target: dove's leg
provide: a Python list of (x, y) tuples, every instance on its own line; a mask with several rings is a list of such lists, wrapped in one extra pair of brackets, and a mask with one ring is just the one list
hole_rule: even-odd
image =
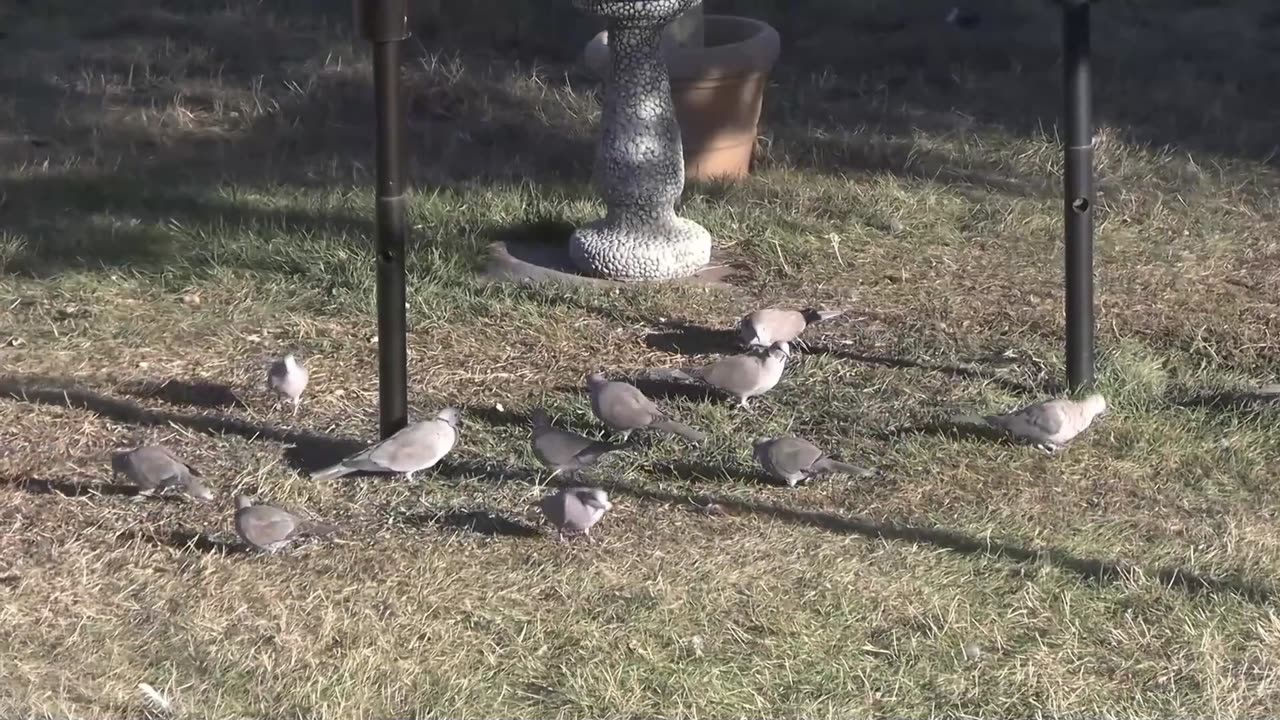
[(300, 398), (293, 399), (293, 407), (292, 413), (295, 417), (298, 413), (300, 402)]
[(405, 480), (408, 482), (412, 482), (414, 477), (415, 471), (410, 471), (405, 473)]
[(150, 499), (154, 496), (155, 490), (153, 487), (152, 489), (144, 490), (138, 492), (131, 498), (131, 502), (138, 503), (144, 502)]

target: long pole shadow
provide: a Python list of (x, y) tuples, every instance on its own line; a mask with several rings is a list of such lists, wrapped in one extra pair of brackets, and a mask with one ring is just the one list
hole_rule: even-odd
[(811, 343), (808, 352), (814, 354), (824, 354), (855, 362), (899, 369), (918, 369), (942, 373), (958, 379), (973, 380), (995, 384), (1010, 392), (1027, 396), (1037, 396), (1043, 394), (1058, 394), (1064, 389), (1061, 383), (1048, 379), (1035, 383), (1025, 383), (1004, 376), (996, 372), (975, 365), (939, 363), (905, 357), (865, 354), (818, 343)]
[[(826, 512), (807, 511), (713, 495), (699, 495), (700, 505), (721, 507), (739, 514), (754, 514), (770, 516), (793, 524), (806, 525), (841, 534), (855, 534), (874, 539), (909, 542), (943, 548), (956, 553), (1007, 559), (1019, 563), (1048, 563), (1094, 582), (1119, 582), (1142, 576), (1157, 577), (1166, 587), (1176, 588), (1193, 595), (1203, 593), (1236, 595), (1256, 604), (1270, 604), (1276, 595), (1272, 583), (1247, 577), (1232, 575), (1220, 577), (1202, 574), (1186, 568), (1170, 566), (1151, 568), (1120, 560), (1080, 557), (1062, 549), (1026, 547), (944, 528), (925, 528), (891, 521), (877, 522), (854, 516), (844, 516)], [(687, 504), (691, 502), (690, 497), (659, 491), (639, 488), (629, 483), (615, 481), (600, 484), (607, 492), (653, 502)]]

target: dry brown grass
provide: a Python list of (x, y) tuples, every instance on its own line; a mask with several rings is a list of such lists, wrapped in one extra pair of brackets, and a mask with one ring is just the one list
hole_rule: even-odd
[[(1280, 195), (1275, 159), (1276, 12), (1263, 3), (1109, 2), (1098, 6), (1100, 372), (1115, 413), (1063, 456), (902, 430), (949, 412), (1006, 408), (1048, 393), (1062, 373), (1055, 15), (1039, 3), (975, 3), (985, 22), (967, 33), (941, 24), (947, 4), (807, 2), (802, 13), (762, 0), (714, 4), (772, 20), (789, 42), (769, 94), (757, 173), (741, 186), (689, 188), (684, 209), (750, 272), (731, 290), (644, 289), (610, 292), (484, 286), (474, 278), (486, 241), (504, 228), (538, 219), (580, 222), (601, 210), (588, 185), (597, 90), (570, 62), (591, 28), (558, 3), (545, 13), (515, 12), (498, 1), (438, 4), (448, 28), (423, 25), (407, 77), (412, 138), (411, 399), (416, 417), (449, 403), (469, 410), (460, 445), (438, 472), (412, 485), (393, 478), (312, 483), (304, 472), (375, 434), (376, 366), (368, 244), (372, 163), (367, 52), (346, 34), (345, 3), (116, 3), (110, 9), (64, 0), (1, 10), (0, 17), (0, 495), (0, 713), (6, 717), (448, 717), (945, 716), (1265, 717), (1280, 708), (1280, 627), (1272, 584), (1279, 571), (1276, 406), (1240, 392), (1276, 378)], [(713, 437), (703, 448), (657, 437), (642, 452), (611, 457), (595, 478), (617, 501), (595, 544), (554, 544), (529, 505), (538, 473), (527, 443), (526, 412), (543, 403), (580, 431), (598, 430), (580, 390), (585, 373), (688, 364), (670, 345), (702, 350), (680, 323), (720, 329), (760, 303), (846, 306), (753, 414), (689, 397), (665, 401)], [(134, 504), (110, 485), (109, 451), (161, 439), (210, 475), (222, 501), (214, 508), (175, 501)], [(886, 471), (875, 483), (828, 481), (790, 491), (754, 480), (746, 438), (789, 430)], [(231, 533), (229, 497), (242, 490), (343, 526), (339, 537), (272, 558), (240, 552)], [(259, 389), (268, 359), (289, 348), (307, 359), (314, 383), (296, 419)], [(161, 711), (137, 687), (149, 683), (171, 704)]]

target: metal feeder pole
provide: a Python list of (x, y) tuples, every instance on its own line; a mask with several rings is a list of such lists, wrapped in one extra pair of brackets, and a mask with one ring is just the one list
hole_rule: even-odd
[(1090, 0), (1063, 0), (1064, 83), (1066, 134), (1064, 177), (1066, 367), (1068, 388), (1074, 391), (1093, 385), (1095, 368), (1093, 264), (1093, 131), (1091, 115), (1090, 42)]
[(404, 119), (401, 98), (401, 53), (403, 41), (409, 37), (407, 18), (408, 0), (353, 0), (356, 28), (373, 44), (376, 130), (376, 243), (380, 433), (385, 438), (407, 425), (406, 277), (404, 264), (407, 233), (403, 159)]

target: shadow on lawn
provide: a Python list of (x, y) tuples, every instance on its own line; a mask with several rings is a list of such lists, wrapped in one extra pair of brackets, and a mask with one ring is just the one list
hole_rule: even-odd
[[(1010, 392), (1026, 396), (1054, 395), (1064, 390), (1061, 383), (1047, 378), (1042, 372), (1040, 382), (1023, 382), (1013, 379), (994, 369), (981, 366), (994, 362), (988, 357), (961, 364), (942, 363), (906, 357), (867, 354), (819, 341), (805, 341), (801, 339), (792, 351), (799, 355), (824, 355), (859, 363), (899, 369), (917, 369), (942, 373), (955, 378), (997, 385)], [(713, 328), (681, 321), (671, 321), (657, 325), (658, 329), (647, 334), (643, 341), (649, 348), (670, 353), (684, 355), (729, 355), (745, 352), (736, 343), (736, 334), (733, 330)], [(650, 389), (661, 395), (687, 396), (677, 383), (663, 383)]]
[[(20, 22), (0, 46), (0, 68), (29, 51), (51, 53), (48, 73), (0, 72), (0, 88), (19, 100), (13, 111), (18, 134), (4, 141), (17, 166), (56, 169), (0, 182), (5, 227), (23, 240), (6, 259), (6, 271), (43, 276), (68, 268), (199, 271), (209, 260), (250, 270), (305, 275), (322, 253), (306, 244), (340, 236), (351, 252), (366, 253), (372, 212), (327, 209), (293, 211), (234, 196), (242, 188), (372, 189), (371, 80), (328, 62), (350, 56), (350, 2), (261, 2), (194, 0), (174, 10), (137, 3), (98, 12), (59, 6), (50, 11), (64, 43), (48, 44), (38, 17), (29, 32)], [(958, 156), (947, 148), (955, 137), (996, 130), (1018, 138), (1042, 136), (1060, 122), (1060, 49), (1056, 43), (1061, 15), (1049, 4), (975, 3), (983, 22), (964, 30), (942, 22), (946, 7), (933, 3), (778, 3), (771, 0), (729, 0), (717, 10), (765, 19), (781, 31), (784, 61), (774, 69), (764, 111), (770, 139), (765, 165), (774, 158), (828, 175), (883, 174), (987, 189), (1014, 196), (1057, 193), (1056, 177), (1018, 177), (979, 151)], [(563, 0), (549, 6), (481, 0), (420, 9), (405, 80), (409, 173), (416, 188), (473, 191), (477, 185), (528, 184), (587, 195), (597, 129), (577, 92), (593, 84), (571, 64), (597, 24)], [(1280, 16), (1270, 4), (1256, 0), (1212, 6), (1189, 2), (1172, 9), (1100, 7), (1096, 19), (1098, 65), (1126, 70), (1096, 73), (1099, 121), (1145, 145), (1275, 160), (1272, 78), (1280, 68), (1272, 33)], [(289, 231), (297, 248), (219, 248), (228, 227), (266, 237)], [(178, 66), (183, 72), (133, 83), (139, 56), (148, 67)], [(95, 173), (56, 170), (91, 155), (113, 169)], [(91, 90), (47, 78), (80, 75), (102, 79)]]
[[(1270, 603), (1276, 590), (1266, 581), (1234, 576), (1214, 577), (1179, 567), (1148, 568), (1124, 561), (1080, 557), (1056, 548), (1032, 548), (943, 528), (928, 528), (814, 511), (802, 511), (776, 505), (703, 494), (701, 505), (713, 505), (741, 514), (766, 515), (787, 522), (820, 528), (831, 532), (930, 545), (965, 554), (976, 554), (1004, 558), (1021, 563), (1047, 562), (1095, 582), (1116, 582), (1143, 575), (1157, 577), (1162, 583), (1192, 593), (1233, 593), (1256, 603)], [(106, 398), (86, 390), (55, 385), (53, 379), (0, 377), (0, 392), (20, 401), (86, 409), (117, 421), (146, 424), (175, 424), (213, 434), (227, 433), (282, 442), (302, 442), (333, 451), (353, 443), (347, 439), (256, 426), (234, 418), (181, 415), (148, 410), (132, 402)], [(479, 478), (501, 482), (535, 483), (539, 476), (531, 470), (505, 467), (474, 461), (445, 459), (431, 474), (449, 478)], [(621, 481), (596, 480), (592, 483), (610, 493), (658, 503), (684, 505), (690, 504), (689, 496), (643, 488)], [(445, 513), (433, 516), (454, 527), (470, 525), (469, 530), (485, 534), (486, 524), (475, 515)], [(672, 467), (670, 472), (682, 477), (717, 477), (731, 472), (721, 468), (696, 467), (692, 469)], [(547, 487), (561, 487), (572, 483), (554, 480)], [(516, 534), (526, 531), (515, 527)]]
[(253, 440), (262, 439), (290, 445), (285, 454), (286, 460), (296, 469), (309, 472), (333, 464), (364, 447), (368, 444), (349, 438), (337, 437), (252, 423), (242, 419), (223, 415), (190, 415), (149, 409), (133, 401), (108, 397), (81, 387), (73, 380), (64, 378), (0, 376), (0, 394), (25, 402), (88, 410), (108, 419), (136, 425), (161, 426), (172, 424), (212, 435), (234, 435)]
[(753, 514), (769, 516), (793, 524), (806, 525), (841, 534), (852, 534), (880, 540), (901, 541), (933, 546), (968, 555), (981, 555), (1006, 559), (1020, 563), (1048, 563), (1095, 582), (1120, 582), (1141, 576), (1153, 576), (1169, 587), (1192, 593), (1227, 593), (1237, 595), (1257, 604), (1269, 604), (1275, 596), (1275, 589), (1269, 582), (1238, 576), (1213, 577), (1180, 567), (1147, 568), (1125, 561), (1080, 557), (1056, 548), (1032, 548), (943, 528), (927, 528), (892, 522), (877, 522), (862, 518), (823, 512), (797, 510), (776, 505), (704, 494), (695, 503), (687, 496), (641, 488), (621, 481), (600, 484), (611, 494), (623, 495), (654, 502), (722, 508), (733, 514)]
[(208, 554), (240, 554), (247, 553), (248, 549), (237, 541), (228, 541), (207, 533), (184, 530), (177, 530), (157, 533), (149, 531), (131, 530), (122, 533), (117, 537), (126, 541), (140, 541), (153, 546), (169, 548), (189, 553)]
[[(21, 32), (0, 47), (0, 63), (29, 49), (49, 55), (49, 75), (0, 72), (0, 87), (22, 100), (14, 109), (17, 131), (30, 131), (31, 139), (0, 137), (0, 151), (15, 153), (17, 166), (56, 168), (0, 181), (0, 213), (23, 242), (4, 259), (4, 272), (42, 277), (70, 268), (197, 271), (214, 260), (221, 266), (291, 274), (311, 273), (324, 248), (307, 247), (339, 239), (351, 252), (366, 253), (373, 212), (349, 211), (350, 202), (296, 210), (237, 196), (248, 188), (307, 189), (324, 196), (361, 187), (373, 189), (372, 76), (340, 71), (350, 42), (350, 2), (282, 3), (267, 10), (254, 3), (194, 1), (177, 10), (139, 5), (110, 12), (69, 14), (60, 30), (93, 49), (63, 54), (31, 32)], [(542, 102), (542, 91), (566, 89), (569, 79), (526, 62), (514, 64), (483, 48), (424, 49), (416, 38), (408, 44), (404, 98), (409, 175), (418, 190), (473, 191), (477, 182), (585, 187), (594, 153), (594, 137), (578, 110)], [(110, 102), (115, 113), (103, 113), (104, 92), (51, 81), (62, 66), (122, 87)], [(271, 237), (285, 231), (297, 237), (288, 247), (219, 247), (228, 230)], [(147, 63), (182, 66), (180, 73), (137, 84), (131, 83), (140, 57)], [(91, 152), (107, 170), (55, 170)], [(545, 84), (519, 85), (512, 78), (536, 76)], [(241, 90), (256, 87), (251, 100)], [(182, 121), (164, 120), (175, 112)]]
[(157, 399), (170, 404), (210, 408), (247, 408), (246, 404), (240, 399), (232, 388), (226, 384), (197, 379), (188, 381), (168, 379), (161, 381), (140, 381), (128, 383), (119, 389), (123, 394), (144, 399)]
[(1167, 400), (1174, 406), (1188, 408), (1201, 408), (1230, 413), (1243, 414), (1258, 414), (1269, 409), (1280, 410), (1280, 388), (1272, 390), (1192, 392), (1184, 392), (1172, 395)]
[[(48, 495), (53, 494), (69, 497), (137, 497), (140, 489), (135, 486), (95, 481), (50, 480), (14, 475), (0, 475), (0, 485), (11, 487), (35, 495)], [(154, 498), (159, 500), (176, 501), (176, 497), (157, 494)]]
[(535, 537), (541, 534), (537, 527), (504, 514), (484, 509), (448, 508), (437, 511), (426, 511), (414, 512), (396, 516), (397, 521), (420, 527), (430, 526), (488, 537)]

